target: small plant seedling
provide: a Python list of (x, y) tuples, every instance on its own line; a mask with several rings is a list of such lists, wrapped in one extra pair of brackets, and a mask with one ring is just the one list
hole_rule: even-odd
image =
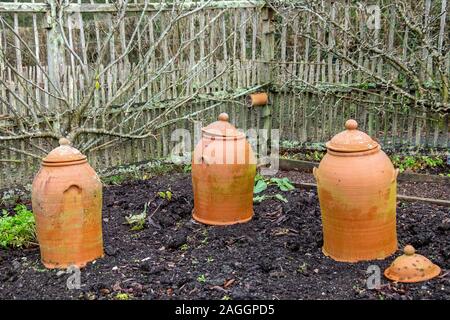
[(27, 209), (25, 205), (19, 204), (14, 209), (16, 215), (10, 216), (6, 210), (2, 210), (2, 216), (0, 216), (0, 247), (6, 248), (7, 247), (19, 248), (23, 247), (27, 247), (35, 243), (36, 239), (35, 219), (33, 213)]
[(126, 224), (128, 224), (131, 226), (131, 230), (134, 231), (138, 231), (143, 229), (144, 228), (147, 215), (147, 202), (144, 207), (144, 209), (140, 214), (130, 215), (124, 218), (126, 219)]
[(231, 297), (227, 295), (224, 295), (221, 300), (227, 301), (232, 299), (231, 298)]
[(117, 293), (115, 297), (118, 300), (130, 300), (130, 295), (126, 293)]
[(204, 274), (201, 275), (197, 277), (197, 281), (201, 283), (205, 283), (207, 280)]
[(125, 176), (121, 175), (115, 175), (105, 178), (105, 182), (108, 184), (119, 185), (125, 180)]
[(189, 247), (187, 244), (183, 244), (180, 248), (180, 250), (185, 251), (186, 251), (190, 248)]
[(253, 202), (256, 203), (260, 203), (265, 200), (269, 198), (270, 198), (270, 196), (264, 195), (260, 196), (256, 196), (253, 198)]
[(168, 191), (163, 192), (163, 191), (158, 192), (158, 196), (163, 199), (168, 199), (166, 200), (171, 201), (172, 197), (172, 192), (168, 190)]
[[(279, 178), (275, 178), (267, 179), (262, 176), (258, 174), (255, 176), (254, 194), (256, 194), (260, 193), (267, 189), (269, 185), (274, 184), (282, 191), (290, 191), (294, 189), (295, 189), (295, 187), (290, 181), (287, 177)], [(265, 200), (264, 196), (260, 196), (262, 197), (255, 197), (254, 201), (259, 202)], [(280, 198), (277, 197), (280, 201), (285, 201)]]
[(214, 261), (214, 258), (210, 257), (209, 257), (206, 259), (207, 263), (210, 263)]
[(270, 195), (255, 196), (253, 199), (253, 202), (256, 203), (260, 203), (265, 200), (269, 199), (274, 198), (280, 201), (287, 203), (288, 201), (285, 197), (280, 194), (276, 194), (272, 196)]
[(286, 177), (283, 178), (271, 178), (270, 180), (271, 182), (276, 184), (281, 191), (290, 191), (296, 188), (291, 184), (290, 180)]
[(283, 202), (287, 203), (288, 201), (284, 196), (280, 194), (276, 194), (274, 197), (279, 200)]
[(306, 273), (307, 269), (307, 264), (304, 262), (303, 264), (299, 266), (297, 270), (298, 272), (303, 274)]

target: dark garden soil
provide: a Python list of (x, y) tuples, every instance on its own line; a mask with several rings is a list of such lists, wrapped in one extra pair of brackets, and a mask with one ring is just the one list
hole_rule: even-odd
[[(427, 198), (439, 199), (444, 200), (450, 200), (450, 184), (448, 181), (438, 182), (413, 182), (399, 181), (397, 190), (399, 194), (418, 197)], [(289, 177), (292, 182), (296, 182), (298, 183), (302, 182), (307, 183), (317, 183), (312, 173), (308, 172), (300, 171), (293, 171), (283, 171), (279, 172), (278, 177)]]
[[(23, 250), (0, 250), (0, 299), (114, 299), (126, 297), (133, 299), (302, 299), (450, 299), (450, 213), (448, 208), (418, 203), (398, 203), (398, 231), (400, 248), (410, 242), (420, 252), (442, 267), (443, 271), (440, 277), (427, 282), (415, 284), (394, 284), (382, 277), (382, 287), (378, 290), (366, 289), (367, 267), (375, 263), (383, 271), (400, 252), (385, 260), (352, 264), (338, 263), (324, 256), (321, 251), (322, 239), (320, 212), (317, 196), (314, 191), (296, 190), (284, 193), (289, 203), (269, 199), (256, 205), (254, 219), (249, 223), (226, 227), (210, 227), (195, 223), (190, 219), (193, 202), (190, 176), (186, 174), (173, 174), (153, 178), (149, 180), (127, 182), (119, 186), (105, 187), (103, 217), (105, 257), (89, 264), (81, 273), (81, 289), (67, 289), (66, 282), (69, 275), (55, 270), (46, 270), (40, 262), (38, 248)], [(147, 201), (151, 201), (147, 211), (151, 217), (142, 231), (132, 231), (124, 222), (127, 215), (141, 213)], [(157, 197), (157, 191), (173, 191), (173, 199), (169, 201)], [(281, 192), (270, 187), (266, 193)]]

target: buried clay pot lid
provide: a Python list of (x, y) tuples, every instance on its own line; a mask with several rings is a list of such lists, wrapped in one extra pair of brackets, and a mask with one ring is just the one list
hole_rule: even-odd
[(404, 254), (396, 258), (390, 266), (386, 269), (384, 273), (387, 278), (394, 281), (411, 283), (425, 281), (433, 278), (439, 275), (441, 271), (440, 267), (434, 264), (427, 258), (419, 254), (416, 254), (414, 247), (410, 245), (406, 245), (404, 249)]
[(61, 138), (59, 141), (60, 146), (52, 150), (43, 160), (44, 163), (55, 163), (70, 162), (82, 160), (86, 160), (86, 156), (81, 153), (80, 151), (75, 148), (70, 146), (70, 141), (65, 138)]
[(365, 133), (361, 131), (357, 130), (358, 124), (354, 119), (350, 119), (346, 121), (345, 126), (346, 130), (339, 133), (334, 136), (331, 140), (326, 143), (326, 147), (332, 151), (343, 152), (356, 152), (367, 151), (378, 147), (378, 143), (373, 140), (370, 136)]
[(233, 125), (229, 123), (229, 117), (227, 113), (221, 113), (218, 117), (218, 121), (214, 122), (202, 129), (203, 133), (209, 136), (220, 137), (230, 137), (241, 138), (245, 136), (245, 134), (237, 130)]

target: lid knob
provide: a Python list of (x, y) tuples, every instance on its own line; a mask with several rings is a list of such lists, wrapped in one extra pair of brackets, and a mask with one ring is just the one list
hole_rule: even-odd
[(358, 125), (358, 124), (354, 119), (350, 119), (345, 122), (345, 128), (348, 130), (353, 130), (357, 129)]
[(406, 245), (404, 248), (404, 254), (410, 256), (410, 255), (414, 255), (415, 254), (415, 250), (413, 246), (411, 245)]
[(59, 141), (60, 146), (66, 145), (70, 145), (70, 141), (66, 138), (62, 137), (64, 138), (60, 138)]
[(218, 120), (221, 121), (228, 121), (229, 119), (229, 117), (227, 113), (221, 113), (220, 115), (219, 113)]

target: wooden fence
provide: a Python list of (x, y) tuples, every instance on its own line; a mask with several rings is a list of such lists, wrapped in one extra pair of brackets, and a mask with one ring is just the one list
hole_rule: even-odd
[[(346, 119), (354, 117), (361, 127), (386, 145), (448, 147), (448, 98), (442, 90), (430, 88), (440, 82), (430, 75), (442, 73), (448, 78), (450, 61), (448, 50), (447, 1), (419, 1), (426, 21), (433, 21), (425, 31), (444, 57), (444, 68), (428, 49), (419, 45), (413, 24), (401, 21), (393, 8), (394, 0), (377, 2), (381, 11), (380, 28), (367, 28), (367, 9), (349, 2), (309, 1), (288, 2), (278, 1), (211, 1), (160, 3), (141, 1), (119, 2), (32, 0), (28, 1), (0, 2), (0, 188), (30, 182), (46, 152), (56, 145), (58, 136), (71, 136), (75, 145), (88, 155), (94, 167), (109, 167), (168, 156), (177, 141), (171, 141), (171, 134), (177, 127), (193, 132), (197, 123), (209, 124), (222, 111), (228, 112), (233, 123), (242, 129), (267, 128), (280, 129), (281, 139), (302, 142), (323, 142), (341, 130)], [(401, 61), (424, 71), (419, 82), (427, 84), (425, 92), (408, 87), (410, 83), (402, 80), (409, 71), (393, 64), (393, 57), (402, 57)], [(245, 102), (247, 94), (259, 91), (270, 91), (270, 105), (265, 108), (248, 108)], [(353, 25), (364, 43), (356, 43), (350, 32)], [(444, 111), (436, 112), (425, 101), (437, 101)]]

